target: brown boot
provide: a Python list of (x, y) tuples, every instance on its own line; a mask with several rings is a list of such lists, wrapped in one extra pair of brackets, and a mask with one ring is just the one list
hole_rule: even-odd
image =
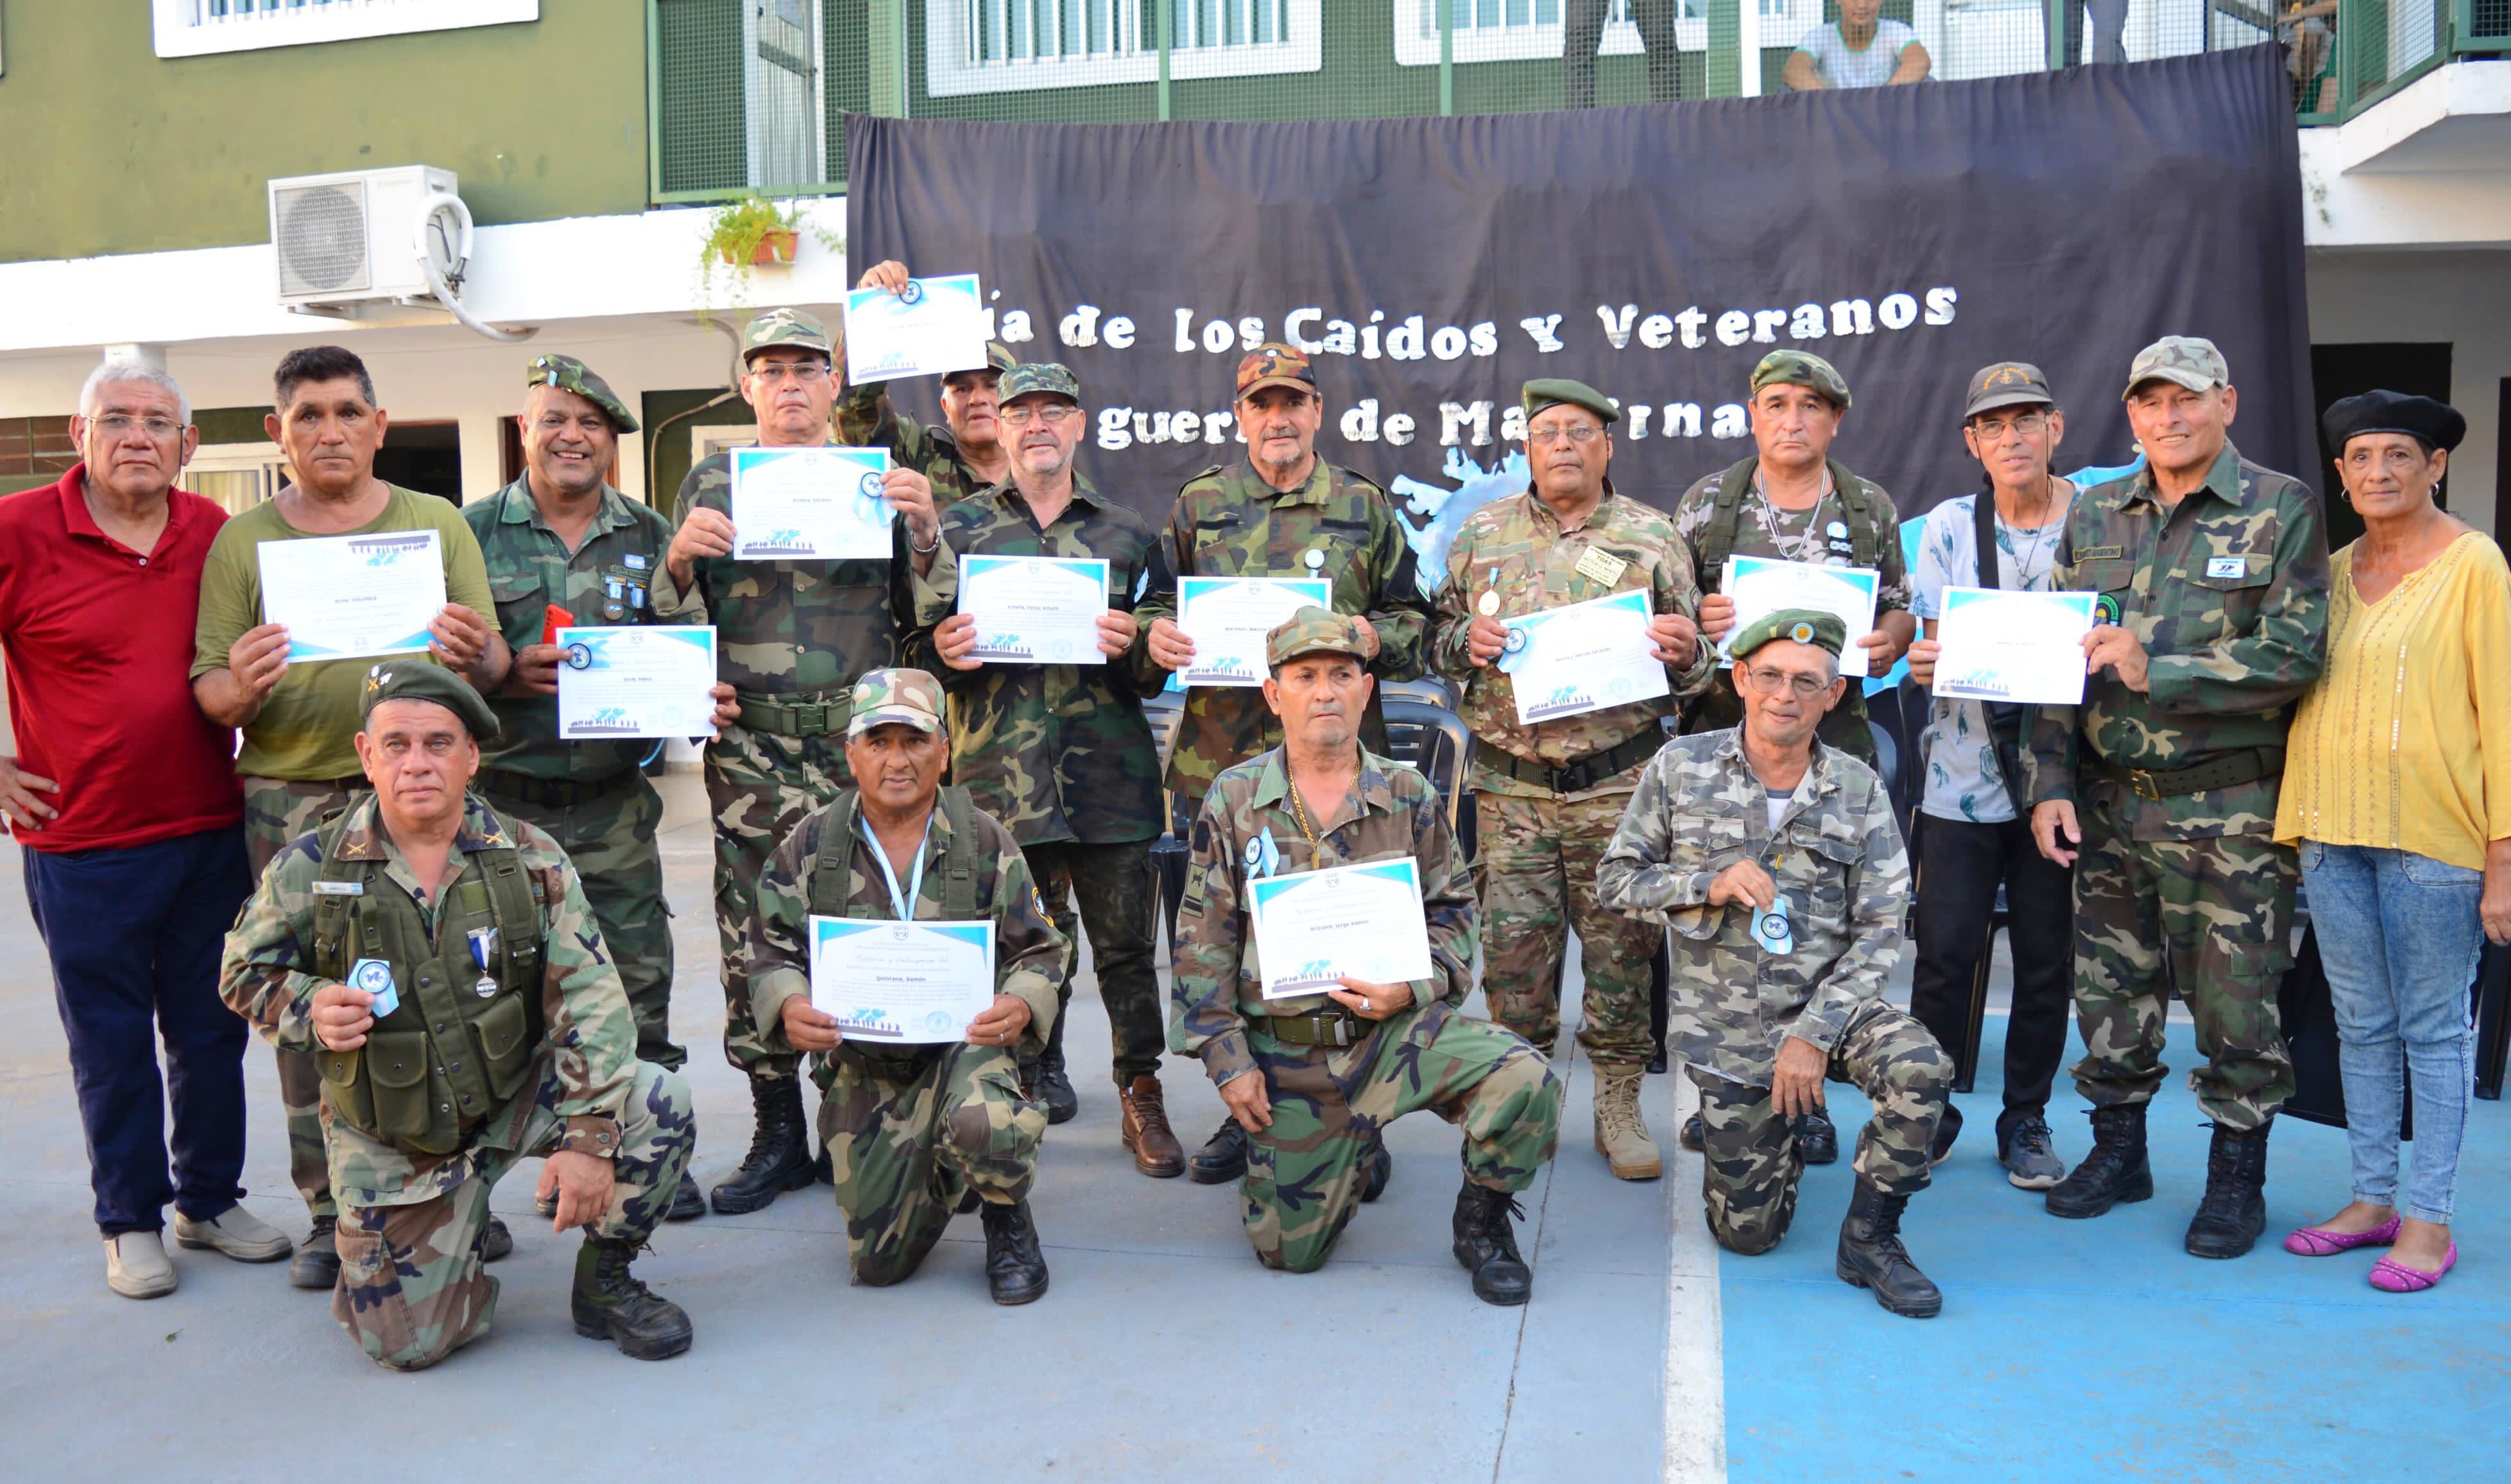
[(1598, 1065), (1595, 1069), (1595, 1150), (1606, 1157), (1612, 1175), (1623, 1180), (1651, 1180), (1661, 1177), (1661, 1154), (1648, 1131), (1639, 1103), (1644, 1073), (1640, 1063), (1625, 1065)]
[(1162, 1087), (1155, 1074), (1143, 1074), (1119, 1092), (1122, 1109), (1121, 1140), (1124, 1147), (1134, 1154), (1137, 1170), (1153, 1178), (1172, 1178), (1184, 1172), (1184, 1154), (1169, 1123)]

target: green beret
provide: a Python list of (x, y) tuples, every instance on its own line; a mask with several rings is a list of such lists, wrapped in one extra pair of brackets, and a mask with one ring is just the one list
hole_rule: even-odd
[(1082, 397), (1076, 376), (1066, 365), (1049, 361), (1033, 361), (1015, 366), (1001, 373), (997, 390), (998, 402), (1006, 404), (1018, 398), (1029, 395), (1049, 395), (1063, 398), (1078, 405)]
[(1777, 610), (1744, 626), (1734, 634), (1728, 646), (1729, 655), (1740, 662), (1767, 643), (1783, 639), (1813, 645), (1838, 657), (1846, 644), (1845, 625), (1835, 614), (1800, 608)]
[(1293, 617), (1266, 633), (1266, 656), (1268, 667), (1277, 669), (1296, 658), (1318, 653), (1340, 654), (1366, 661), (1367, 656), (1359, 629), (1351, 618), (1312, 605), (1300, 608)]
[(362, 723), (380, 703), (397, 700), (422, 701), (442, 705), (460, 718), (473, 741), (484, 742), (498, 739), (499, 723), (488, 704), (469, 682), (439, 665), (421, 656), (398, 656), (371, 666), (366, 681), (362, 701)]
[(1755, 394), (1771, 384), (1802, 385), (1829, 400), (1841, 411), (1849, 409), (1851, 399), (1844, 378), (1827, 360), (1810, 352), (1782, 350), (1769, 353), (1757, 365), (1751, 379), (1750, 391)]
[(1542, 378), (1525, 382), (1522, 391), (1522, 402), (1527, 421), (1552, 405), (1565, 404), (1575, 405), (1593, 413), (1607, 427), (1620, 420), (1620, 415), (1609, 400), (1584, 383), (1565, 378)]
[(612, 424), (615, 432), (626, 434), (639, 431), (638, 423), (607, 383), (578, 359), (554, 353), (539, 356), (529, 363), (526, 386), (546, 385), (579, 395), (600, 407)]

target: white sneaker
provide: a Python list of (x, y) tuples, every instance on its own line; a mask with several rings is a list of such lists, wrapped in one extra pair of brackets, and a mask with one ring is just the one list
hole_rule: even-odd
[(182, 1248), (212, 1248), (235, 1260), (253, 1264), (279, 1261), (291, 1255), (295, 1244), (288, 1236), (249, 1213), (239, 1203), (212, 1220), (201, 1222), (177, 1213), (174, 1229), (176, 1241)]
[(117, 1293), (133, 1299), (152, 1299), (173, 1293), (176, 1286), (176, 1273), (166, 1252), (159, 1233), (150, 1231), (125, 1233), (104, 1240), (108, 1286)]

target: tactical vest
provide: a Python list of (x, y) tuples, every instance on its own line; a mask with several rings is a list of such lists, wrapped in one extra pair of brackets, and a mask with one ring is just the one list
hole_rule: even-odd
[[(842, 790), (831, 804), (808, 888), (809, 915), (835, 918), (886, 918), (886, 912), (857, 907), (852, 849), (859, 837), (860, 794), (856, 789)], [(949, 831), (941, 863), (942, 921), (976, 921), (982, 916), (978, 901), (976, 811), (967, 789), (947, 785), (939, 789), (938, 807)], [(842, 1041), (834, 1055), (850, 1058), (879, 1076), (899, 1081), (919, 1074), (943, 1049), (937, 1045), (889, 1046)]]
[[(1721, 476), (1710, 520), (1695, 551), (1697, 574), (1704, 591), (1716, 591), (1722, 583), (1722, 567), (1733, 552), (1741, 499), (1750, 490), (1758, 463), (1757, 455), (1738, 462)], [(1880, 567), (1882, 513), (1868, 496), (1863, 481), (1835, 460), (1826, 460), (1831, 480), (1846, 514), (1852, 547), (1852, 565), (1864, 568)]]
[[(464, 874), (444, 893), (433, 946), (418, 903), (387, 878), (382, 860), (342, 860), (335, 854), (346, 814), (322, 825), (320, 883), (356, 884), (359, 893), (317, 893), (312, 971), (326, 980), (345, 982), (360, 959), (380, 959), (390, 966), (400, 1004), (368, 1030), (365, 1045), (350, 1051), (316, 1048), (327, 1100), (341, 1123), (396, 1147), (427, 1154), (452, 1153), (468, 1131), (522, 1090), (544, 1035), (542, 891), (537, 877), (525, 871), (514, 846), (485, 847), (470, 854)], [(493, 932), (485, 969), (473, 960), (473, 932)]]

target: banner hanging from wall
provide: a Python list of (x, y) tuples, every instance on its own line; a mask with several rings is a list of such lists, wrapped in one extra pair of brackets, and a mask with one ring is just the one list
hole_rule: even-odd
[[(1388, 486), (1418, 534), (1524, 474), (1518, 389), (1533, 376), (1574, 376), (1619, 401), (1615, 487), (1665, 508), (1692, 481), (1753, 452), (1745, 406), (1751, 368), (1769, 350), (1800, 347), (1836, 363), (1854, 397), (1834, 455), (1891, 491), (1905, 517), (1980, 484), (1958, 431), (1967, 377), (1998, 359), (2040, 364), (2068, 414), (2060, 469), (2124, 464), (2135, 456), (2120, 399), (2133, 352), (2165, 332), (2206, 335), (2222, 347), (2242, 394), (2232, 437), (2248, 457), (2315, 483), (2297, 135), (2281, 52), (2259, 49), (1955, 84), (1529, 114), (1301, 122), (1029, 125), (849, 118), (848, 253), (858, 267), (895, 257), (918, 275), (977, 273), (994, 332), (1023, 360), (1060, 360), (1077, 372), (1092, 420), (1079, 466), (1100, 489), (1160, 522), (1186, 477), (1247, 455), (1230, 413), (1236, 361), (1261, 340), (1291, 340), (1312, 354), (1327, 409), (1319, 452)], [(903, 410), (937, 417), (935, 382), (891, 382)]]

